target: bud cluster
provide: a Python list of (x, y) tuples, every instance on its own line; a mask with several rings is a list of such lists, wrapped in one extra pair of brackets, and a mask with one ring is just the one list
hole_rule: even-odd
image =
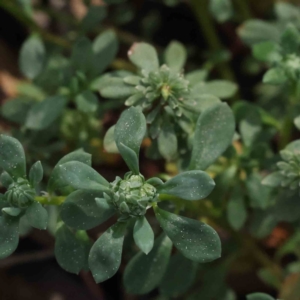
[(112, 203), (121, 216), (119, 220), (126, 220), (132, 217), (137, 217), (142, 216), (146, 214), (146, 210), (150, 207), (152, 203), (157, 201), (158, 194), (155, 187), (146, 182), (142, 175), (133, 175), (132, 172), (128, 172), (123, 179), (117, 177), (111, 184), (111, 188), (110, 192), (104, 194), (104, 196), (108, 201), (108, 202)]
[(300, 153), (294, 153), (290, 151), (286, 150), (284, 150), (280, 152), (281, 158), (282, 156), (283, 161), (277, 163), (277, 167), (281, 170), (279, 171), (283, 178), (281, 182), (281, 186), (284, 187), (288, 187), (293, 190), (297, 189), (300, 185)]
[(34, 190), (26, 179), (22, 178), (18, 178), (17, 181), (14, 182), (10, 184), (6, 193), (5, 192), (5, 197), (11, 206), (19, 208), (27, 208), (34, 200), (35, 192)]

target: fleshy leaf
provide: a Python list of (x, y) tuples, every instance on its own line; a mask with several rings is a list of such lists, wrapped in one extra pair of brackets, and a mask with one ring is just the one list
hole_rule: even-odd
[(64, 180), (71, 186), (76, 189), (97, 190), (105, 191), (109, 188), (109, 183), (98, 173), (92, 168), (85, 164), (81, 162), (75, 161), (71, 161), (60, 165), (60, 169), (59, 174), (62, 178)]
[(89, 266), (95, 281), (98, 283), (102, 282), (112, 277), (118, 270), (121, 262), (122, 252), (125, 230), (127, 224), (118, 222), (101, 235), (92, 247), (89, 256)]
[(122, 143), (118, 143), (118, 148), (124, 160), (131, 171), (136, 174), (139, 174), (139, 164), (138, 157), (134, 151), (133, 150)]
[(169, 260), (171, 252), (172, 246), (172, 242), (165, 234), (161, 234), (159, 238), (156, 239), (154, 246), (151, 252), (147, 255), (141, 252), (140, 252), (133, 257), (127, 265), (125, 270), (123, 279), (125, 287), (128, 293), (135, 294), (145, 294), (151, 291), (158, 286), (161, 281), (167, 267)]
[(215, 230), (206, 224), (192, 219), (173, 214), (156, 207), (155, 209), (155, 213), (158, 220), (165, 233), (167, 234), (174, 244), (175, 247), (187, 258), (194, 261), (203, 263), (212, 261), (218, 259), (221, 255), (221, 242)]
[(187, 57), (187, 55), (185, 47), (180, 42), (176, 41), (172, 41), (168, 46), (165, 51), (164, 55), (165, 61), (168, 67), (169, 67), (175, 71), (178, 72), (182, 71), (183, 66), (184, 67)]
[(283, 84), (288, 79), (283, 69), (279, 67), (275, 67), (270, 69), (264, 74), (263, 79), (263, 83), (273, 84), (274, 85)]
[(232, 142), (235, 129), (235, 123), (232, 111), (226, 103), (220, 103), (205, 110), (200, 116), (197, 121), (193, 145), (192, 157), (190, 164), (190, 169), (205, 169), (209, 166), (225, 151)]
[(18, 140), (12, 137), (4, 135), (0, 135), (0, 167), (4, 170), (15, 179), (26, 176), (26, 163), (24, 150), (22, 146)]
[(29, 172), (29, 178), (30, 184), (34, 187), (42, 181), (43, 177), (43, 169), (42, 165), (40, 161), (37, 161), (31, 168)]
[(13, 217), (6, 215), (4, 215), (0, 217), (0, 259), (6, 258), (8, 256), (13, 253), (16, 249), (18, 245), (19, 239), (19, 218)]
[(4, 188), (5, 187), (7, 190), (9, 186), (9, 185), (13, 183), (13, 179), (12, 178), (8, 173), (4, 171), (1, 175), (0, 178), (0, 182)]
[(119, 153), (119, 151), (116, 144), (114, 137), (114, 135), (115, 125), (111, 127), (110, 127), (106, 133), (104, 137), (104, 142), (103, 140), (104, 148), (105, 150), (110, 153)]
[(207, 173), (202, 171), (195, 170), (193, 171), (187, 171), (180, 174), (174, 177), (166, 182), (162, 185), (157, 188), (159, 193), (172, 195), (187, 200), (199, 200), (204, 198), (208, 196), (214, 188), (215, 184), (213, 180)]
[(154, 242), (154, 234), (152, 229), (145, 216), (144, 216), (137, 218), (137, 219), (135, 223), (133, 233), (135, 244), (139, 247), (141, 251), (147, 254), (152, 250)]
[(74, 192), (69, 195), (61, 206), (61, 217), (64, 222), (69, 226), (73, 228), (78, 229), (87, 230), (93, 228), (102, 223), (112, 216), (115, 212), (114, 208), (106, 202), (102, 202), (101, 209), (95, 199), (103, 197), (103, 193), (99, 191), (78, 190)]
[(268, 175), (262, 180), (262, 184), (271, 187), (278, 187), (280, 186), (282, 181), (284, 178), (280, 172), (278, 171), (279, 172), (274, 172)]
[(47, 228), (48, 220), (48, 213), (46, 209), (38, 202), (34, 202), (27, 208), (26, 212), (26, 216), (29, 223), (32, 227), (39, 229), (44, 230)]
[(275, 300), (274, 298), (266, 294), (262, 293), (254, 293), (246, 296), (247, 300)]
[(72, 273), (78, 274), (82, 269), (86, 269), (88, 264), (88, 255), (90, 248), (91, 243), (88, 237), (85, 232), (77, 232), (77, 234), (73, 233), (65, 224), (59, 227), (56, 233), (55, 250), (55, 254), (58, 264), (65, 270)]
[(159, 66), (159, 62), (158, 60), (157, 53), (154, 47), (146, 43), (134, 43), (128, 52), (128, 56), (132, 63), (133, 63), (139, 68), (148, 72), (158, 70)]
[(75, 102), (78, 110), (84, 113), (95, 113), (98, 107), (98, 100), (94, 93), (88, 90), (87, 90), (79, 94), (75, 97)]

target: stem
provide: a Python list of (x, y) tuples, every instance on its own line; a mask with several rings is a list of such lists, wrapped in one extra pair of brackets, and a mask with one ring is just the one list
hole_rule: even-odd
[(49, 205), (53, 205), (58, 206), (62, 204), (65, 201), (66, 197), (64, 196), (38, 196), (34, 199), (42, 204)]
[[(209, 47), (214, 52), (220, 51), (224, 48), (219, 38), (214, 25), (213, 21), (209, 15), (208, 6), (208, 0), (190, 0), (190, 4), (191, 8), (194, 13), (197, 20), (206, 39)], [(224, 78), (231, 81), (236, 81), (235, 76), (230, 67), (227, 61), (222, 63), (217, 66), (220, 75)]]

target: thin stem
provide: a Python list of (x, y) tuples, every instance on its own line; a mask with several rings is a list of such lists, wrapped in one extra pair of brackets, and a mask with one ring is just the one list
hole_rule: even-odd
[(48, 205), (53, 205), (58, 206), (62, 204), (65, 201), (66, 197), (64, 196), (39, 196), (35, 197), (35, 200), (41, 203), (41, 204)]

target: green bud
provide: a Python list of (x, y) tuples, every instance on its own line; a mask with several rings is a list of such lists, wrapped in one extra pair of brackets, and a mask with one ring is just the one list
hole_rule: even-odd
[(11, 206), (19, 208), (27, 208), (34, 200), (35, 192), (32, 188), (28, 181), (28, 180), (19, 177), (17, 181), (12, 183), (8, 188), (7, 193), (6, 191), (5, 196), (7, 200), (10, 204)]

